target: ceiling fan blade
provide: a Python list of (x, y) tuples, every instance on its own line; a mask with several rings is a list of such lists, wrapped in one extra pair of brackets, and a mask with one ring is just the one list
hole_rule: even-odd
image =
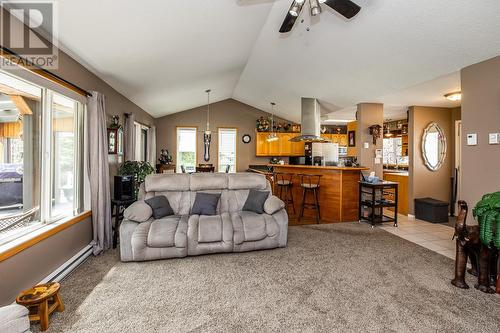
[[(291, 4), (286, 16), (279, 31), (281, 33), (285, 33), (291, 31), (292, 28), (295, 22), (300, 15), (303, 6), (305, 1), (299, 4), (292, 0), (292, 4)], [(291, 13), (292, 11), (296, 13), (298, 15), (292, 15)]]
[(298, 16), (293, 16), (289, 13), (288, 12), (280, 28), (279, 32), (281, 33), (285, 33), (290, 32)]
[(353, 17), (360, 11), (361, 7), (349, 0), (328, 0), (323, 4), (325, 4), (333, 9), (345, 17), (349, 19)]

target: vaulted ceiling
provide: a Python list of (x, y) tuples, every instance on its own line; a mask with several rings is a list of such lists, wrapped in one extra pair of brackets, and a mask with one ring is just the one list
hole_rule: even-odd
[(500, 55), (500, 0), (471, 1), (467, 0), (354, 0), (363, 8), (357, 16), (349, 21), (323, 5), (323, 14), (312, 19), (305, 9), (292, 31), (285, 35), (277, 33), (292, 0), (147, 0), (143, 1), (131, 0), (66, 0), (59, 2), (59, 38), (62, 48), (131, 100), (155, 117), (166, 115), (202, 105), (206, 102), (205, 89), (212, 88), (213, 101), (232, 98), (264, 110), (269, 109), (269, 102), (274, 101), (278, 104), (278, 115), (293, 120), (300, 120), (300, 96), (317, 97), (328, 112), (348, 110), (360, 102), (380, 101), (395, 107), (403, 107), (410, 101), (422, 99), (424, 104), (435, 103), (443, 106), (442, 94), (460, 85), (458, 71), (465, 66)]

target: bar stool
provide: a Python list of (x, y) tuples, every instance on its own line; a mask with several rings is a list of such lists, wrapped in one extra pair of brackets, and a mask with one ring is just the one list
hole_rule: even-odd
[[(304, 174), (299, 174), (301, 183), (300, 185), (303, 190), (303, 195), (300, 214), (299, 219), (303, 217), (304, 208), (312, 209), (316, 210), (316, 222), (319, 223), (320, 221), (320, 207), (318, 197), (318, 193), (320, 185), (320, 179), (322, 175)], [(314, 203), (310, 203), (306, 202), (307, 192), (313, 193)]]
[[(294, 174), (290, 173), (276, 172), (273, 177), (274, 177), (275, 183), (278, 187), (278, 189), (276, 192), (281, 200), (283, 200), (286, 206), (291, 204), (294, 214), (296, 213), (295, 210), (292, 190), (293, 188), (293, 180)], [(285, 193), (283, 197), (283, 189)]]

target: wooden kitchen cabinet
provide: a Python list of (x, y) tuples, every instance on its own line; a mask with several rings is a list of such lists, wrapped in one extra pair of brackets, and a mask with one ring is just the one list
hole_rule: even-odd
[(267, 141), (267, 138), (270, 133), (268, 132), (256, 132), (256, 156), (268, 157), (289, 156), (304, 156), (304, 142), (290, 142), (289, 140), (294, 137), (300, 134), (296, 133), (276, 133), (278, 140), (270, 142)]
[(348, 144), (348, 135), (346, 134), (339, 134), (339, 146), (347, 146)]

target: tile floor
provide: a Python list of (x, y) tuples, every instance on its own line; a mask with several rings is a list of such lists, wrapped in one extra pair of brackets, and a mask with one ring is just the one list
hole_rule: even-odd
[(379, 228), (405, 239), (434, 251), (455, 260), (455, 240), (452, 240), (454, 232), (454, 228), (440, 224), (435, 224), (419, 220), (410, 220), (407, 216), (399, 215), (398, 218), (398, 227), (393, 227), (391, 222), (379, 226)]

